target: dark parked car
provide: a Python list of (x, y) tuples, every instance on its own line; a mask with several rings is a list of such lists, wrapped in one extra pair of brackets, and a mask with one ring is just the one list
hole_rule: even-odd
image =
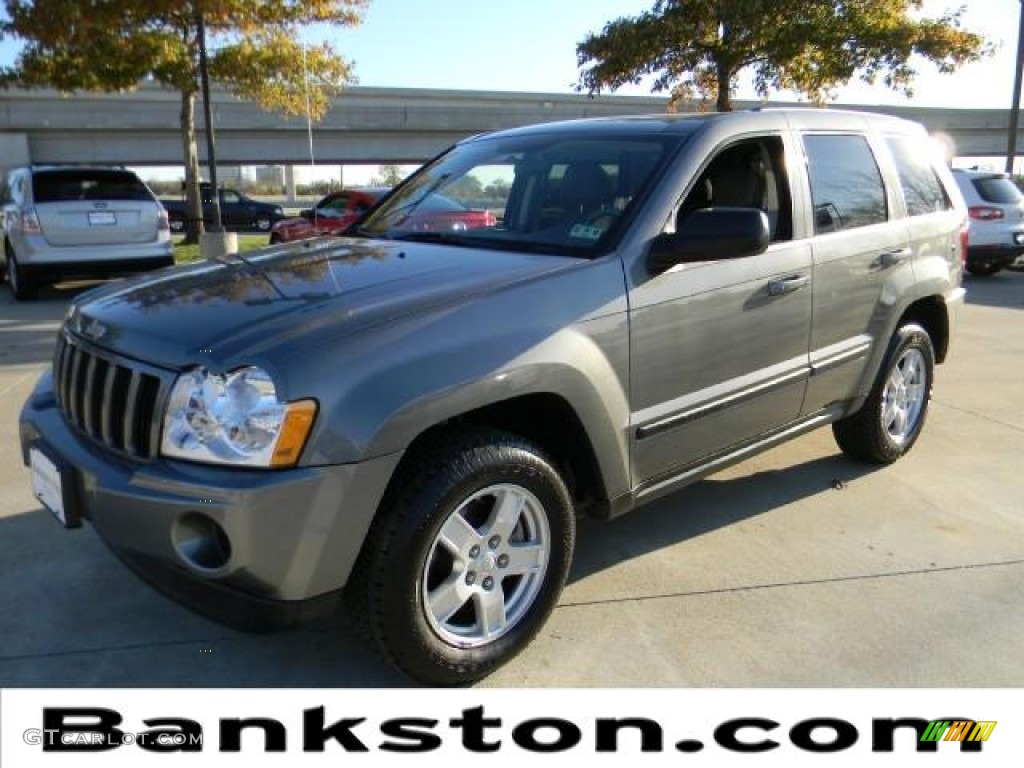
[[(888, 465), (910, 451), (923, 432), (937, 364), (946, 360), (957, 312), (968, 217), (950, 170), (933, 161), (922, 126), (882, 115), (806, 109), (592, 120), (528, 127), (468, 139), (406, 180), (342, 237), (275, 246), (234, 261), (207, 262), (97, 290), (76, 300), (59, 334), (52, 370), (43, 374), (20, 415), (21, 449), (38, 499), (68, 528), (86, 522), (144, 578), (189, 606), (222, 621), (279, 624), (337, 609), (343, 588), (349, 606), (343, 620), (362, 623), (394, 665), (423, 682), (458, 685), (485, 676), (526, 647), (556, 606), (572, 562), (577, 517), (613, 518), (813, 429), (830, 425), (841, 451), (860, 460)], [(499, 198), (499, 224), (451, 229), (465, 218), (437, 219), (437, 197)]]
[[(223, 226), (230, 231), (243, 231), (270, 232), (274, 224), (285, 217), (281, 206), (257, 201), (233, 189), (220, 188), (221, 213)], [(171, 232), (182, 233), (186, 228), (187, 208), (185, 200), (162, 199), (161, 201), (168, 213)], [(205, 227), (210, 227), (214, 222), (213, 190), (212, 185), (203, 183), (200, 188), (203, 201), (203, 219)]]

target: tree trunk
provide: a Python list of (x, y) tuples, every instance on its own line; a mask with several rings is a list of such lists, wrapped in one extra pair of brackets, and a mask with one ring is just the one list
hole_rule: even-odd
[(716, 110), (719, 112), (729, 112), (733, 111), (731, 99), (731, 81), (733, 74), (732, 70), (729, 64), (721, 60), (716, 61), (717, 79), (717, 87)]
[(181, 130), (184, 149), (185, 165), (186, 226), (184, 244), (198, 244), (200, 234), (204, 231), (203, 226), (202, 205), (199, 184), (199, 164), (195, 128), (195, 91), (182, 91)]

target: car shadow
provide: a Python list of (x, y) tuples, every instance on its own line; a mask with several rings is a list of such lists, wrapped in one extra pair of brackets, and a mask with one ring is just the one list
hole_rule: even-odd
[[(383, 662), (343, 609), (329, 619), (272, 634), (250, 634), (227, 629), (194, 614), (147, 587), (111, 554), (88, 525), (79, 530), (62, 530), (47, 512), (38, 509), (0, 519), (0, 637), (6, 639), (0, 651), (0, 686), (208, 687), (404, 687), (414, 685)], [(836, 455), (814, 459), (801, 465), (734, 478), (712, 478), (614, 521), (581, 521), (571, 583), (621, 563), (766, 513), (782, 505), (836, 488), (874, 470)]]
[(344, 611), (328, 619), (275, 633), (257, 634), (234, 631), (196, 615), (147, 587), (106, 549), (90, 526), (65, 531), (43, 509), (0, 518), (0, 638), (0, 687), (196, 687), (389, 687), (412, 685), (388, 666), (354, 628)]
[(47, 363), (51, 360), (57, 331), (69, 304), (76, 296), (101, 283), (93, 281), (80, 281), (44, 287), (38, 299), (27, 302), (16, 302), (7, 287), (0, 288), (0, 365), (32, 365)]
[(777, 470), (766, 470), (738, 477), (711, 477), (612, 521), (582, 520), (579, 526), (574, 561), (568, 583), (573, 583), (620, 563), (756, 517), (791, 503), (819, 494), (841, 489), (844, 485), (880, 469), (876, 466), (852, 461), (838, 453)]
[(999, 308), (1024, 309), (1024, 269), (1016, 268), (1010, 270), (1003, 270), (994, 275), (985, 277), (976, 277), (968, 275), (964, 278), (963, 286), (966, 290), (966, 300), (968, 304)]

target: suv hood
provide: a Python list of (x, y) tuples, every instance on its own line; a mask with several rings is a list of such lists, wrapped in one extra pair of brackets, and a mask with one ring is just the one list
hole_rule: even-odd
[(331, 238), (305, 241), (245, 254), (245, 261), (204, 262), (104, 286), (79, 297), (69, 312), (68, 325), (71, 331), (120, 354), (160, 366), (178, 368), (203, 360), (231, 365), (240, 354), (252, 357), (285, 342), (313, 332), (326, 339), (436, 307), (468, 300), (472, 296), (579, 263), (576, 258), (503, 252), (420, 243)]

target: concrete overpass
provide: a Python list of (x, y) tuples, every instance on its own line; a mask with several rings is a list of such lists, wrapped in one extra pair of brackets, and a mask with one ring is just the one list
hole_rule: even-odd
[[(314, 126), (314, 151), (317, 164), (422, 162), (461, 138), (477, 133), (532, 123), (583, 117), (664, 112), (667, 101), (662, 98), (609, 95), (592, 98), (583, 95), (353, 87), (336, 100), (324, 120)], [(0, 90), (0, 165), (7, 166), (30, 161), (37, 163), (90, 163), (140, 165), (181, 165), (182, 147), (179, 131), (180, 97), (174, 92), (149, 84), (134, 92), (111, 94), (79, 93), (67, 96), (54, 91)], [(304, 164), (310, 162), (306, 119), (284, 118), (217, 89), (214, 96), (214, 114), (219, 164)], [(998, 156), (1005, 153), (1008, 124), (1008, 111), (856, 106), (914, 119), (953, 138), (958, 156)], [(1024, 149), (1024, 127), (1017, 142)], [(201, 110), (197, 109), (198, 127), (202, 129)], [(205, 142), (199, 141), (202, 159)], [(755, 105), (741, 101), (739, 107)]]

